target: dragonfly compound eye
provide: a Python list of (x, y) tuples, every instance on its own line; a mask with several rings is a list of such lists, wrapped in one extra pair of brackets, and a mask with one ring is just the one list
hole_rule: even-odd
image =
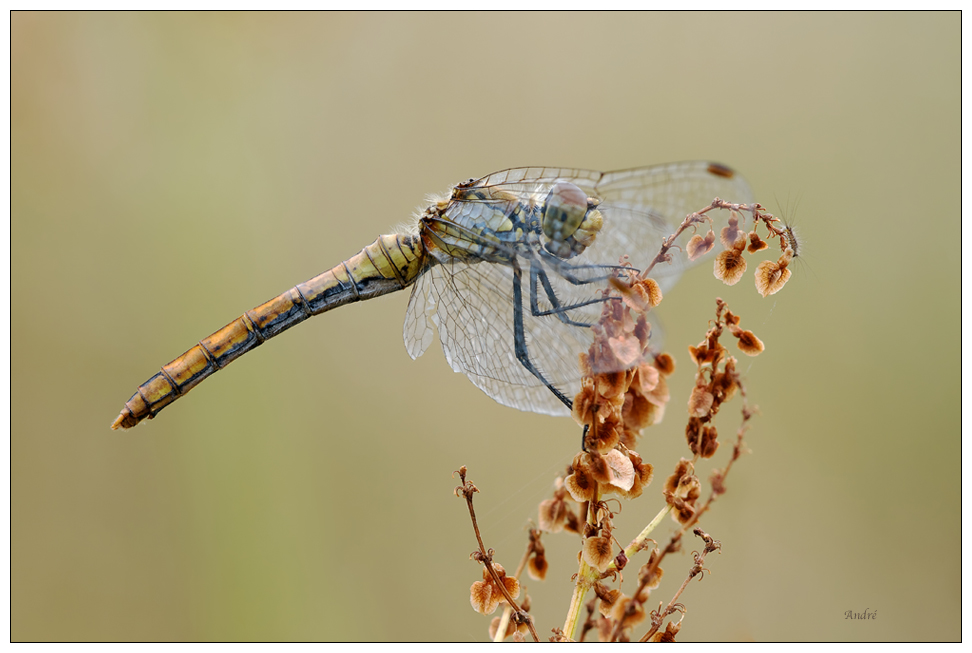
[(551, 241), (560, 242), (566, 241), (577, 229), (584, 219), (588, 207), (586, 194), (577, 186), (571, 183), (563, 182), (558, 182), (550, 189), (544, 204), (542, 227), (544, 233)]
[(549, 240), (544, 246), (546, 250), (561, 258), (567, 259), (579, 254), (592, 243), (602, 224), (602, 216), (579, 187), (571, 183), (558, 182), (548, 192), (543, 208), (542, 229), (544, 234)]

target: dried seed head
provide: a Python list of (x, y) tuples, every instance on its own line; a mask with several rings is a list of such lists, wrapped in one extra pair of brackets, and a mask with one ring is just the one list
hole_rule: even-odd
[[(625, 429), (625, 433), (634, 434), (639, 433), (642, 429), (656, 422), (656, 406), (641, 394), (629, 392), (625, 397), (625, 401), (622, 411), (622, 418)], [(622, 435), (622, 442), (624, 442), (624, 435)], [(627, 441), (624, 446), (628, 446)]]
[(592, 424), (584, 438), (584, 449), (589, 452), (604, 454), (614, 449), (620, 441), (621, 436), (622, 426), (620, 419), (615, 413), (610, 413), (603, 423), (596, 422)]
[[(470, 590), (470, 599), (472, 607), (482, 614), (490, 614), (495, 611), (498, 605), (505, 600), (502, 592), (495, 583), (488, 570), (484, 566), (483, 573), (483, 580), (473, 583)], [(507, 576), (503, 567), (496, 563), (492, 563), (493, 568), (509, 594), (514, 600), (518, 597), (520, 592), (519, 583), (516, 578)]]
[(579, 368), (583, 377), (590, 377), (594, 374), (591, 360), (588, 352), (582, 352), (579, 356)]
[(662, 353), (655, 357), (655, 366), (663, 376), (667, 376), (672, 374), (675, 369), (675, 360), (670, 354)]
[(584, 541), (583, 550), (583, 558), (586, 563), (597, 570), (602, 573), (607, 570), (614, 557), (612, 552), (613, 544), (611, 537), (601, 536), (596, 537), (589, 537)]
[(680, 629), (681, 620), (677, 622), (670, 621), (666, 624), (666, 628), (664, 632), (658, 632), (652, 637), (652, 641), (658, 643), (676, 643), (675, 637)]
[(778, 261), (763, 261), (758, 265), (755, 276), (755, 284), (758, 292), (764, 297), (774, 294), (782, 288), (791, 276), (791, 272), (787, 266), (790, 258), (785, 251)]
[(697, 347), (689, 346), (688, 350), (692, 360), (697, 366), (701, 366), (707, 362), (709, 352), (704, 341)]
[(619, 492), (625, 499), (632, 499), (636, 498), (642, 494), (644, 489), (650, 484), (653, 478), (653, 466), (649, 463), (645, 463), (637, 452), (629, 449), (627, 455), (632, 464), (634, 472), (634, 481), (630, 489), (625, 492)]
[(660, 372), (656, 367), (646, 362), (637, 367), (631, 382), (630, 390), (646, 396), (652, 392), (658, 385), (660, 381)]
[[(660, 409), (663, 409), (670, 399), (670, 394), (667, 382), (664, 375), (659, 377), (657, 385), (648, 393), (644, 395), (646, 399)], [(659, 415), (656, 421), (660, 421), (661, 417)]]
[(589, 454), (589, 468), (593, 477), (600, 485), (599, 489), (601, 493), (615, 492), (619, 489), (623, 491), (628, 491), (634, 483), (635, 473), (630, 459), (615, 448), (603, 454)]
[(630, 285), (616, 279), (611, 278), (612, 285), (619, 290), (622, 299), (629, 308), (638, 313), (643, 313), (659, 304), (662, 299), (662, 293), (657, 282), (650, 278), (634, 280)]
[(596, 595), (600, 600), (599, 611), (604, 616), (608, 616), (612, 608), (618, 599), (623, 595), (618, 589), (610, 589), (599, 581), (594, 584), (593, 588)]
[(677, 523), (685, 524), (691, 520), (695, 515), (695, 509), (693, 505), (684, 499), (676, 496), (666, 495), (666, 499), (668, 503), (672, 508), (671, 516)]
[(624, 551), (625, 550), (620, 550), (614, 559), (614, 563), (615, 567), (618, 571), (623, 570), (626, 566), (628, 562), (628, 558)]
[(604, 400), (598, 392), (599, 383), (599, 376), (585, 378), (581, 390), (574, 398), (574, 405), (570, 413), (576, 423), (581, 426), (593, 424), (598, 419), (598, 414), (606, 408)]
[(727, 226), (722, 229), (720, 233), (720, 241), (726, 250), (734, 248), (741, 232), (738, 228), (738, 219), (734, 217), (730, 217)]
[(738, 333), (734, 332), (732, 334), (738, 338), (737, 345), (742, 352), (750, 356), (756, 356), (764, 350), (764, 346), (761, 340), (750, 331), (738, 330)]
[(769, 247), (767, 243), (761, 239), (755, 230), (749, 233), (749, 244), (746, 250), (750, 253), (755, 253), (763, 250)]
[(571, 507), (567, 505), (566, 500), (567, 491), (564, 489), (559, 489), (555, 494), (554, 498), (543, 501), (539, 504), (538, 525), (542, 530), (553, 533), (562, 531), (567, 518), (567, 513), (571, 511)]
[(536, 580), (544, 580), (549, 564), (544, 554), (542, 551), (532, 556), (529, 560), (527, 570), (530, 577)]
[(644, 349), (647, 347), (651, 333), (651, 326), (644, 314), (643, 314), (638, 317), (632, 333), (639, 341)]
[(697, 439), (694, 443), (690, 442), (690, 447), (693, 452), (704, 458), (711, 458), (716, 452), (719, 446), (717, 429), (713, 426), (704, 426), (700, 431)]
[[(491, 641), (495, 640), (497, 630), (502, 619), (502, 618), (497, 616), (492, 619), (488, 630), (489, 638)], [(504, 639), (514, 634), (517, 630), (517, 626), (511, 618), (507, 623), (507, 628), (503, 638)]]
[[(600, 398), (611, 400), (618, 397), (627, 391), (629, 380), (626, 370), (622, 370), (597, 374), (593, 377), (596, 383), (595, 389)], [(640, 356), (640, 349), (637, 339), (633, 338), (626, 338), (624, 341), (633, 348), (634, 354), (632, 362)], [(621, 342), (616, 339), (611, 339), (612, 342)]]
[(573, 401), (572, 412), (571, 416), (579, 426), (588, 425), (593, 423), (598, 406), (598, 400), (593, 381), (586, 379), (582, 386), (581, 390), (575, 397)]
[(741, 250), (731, 249), (727, 249), (719, 254), (716, 258), (714, 264), (714, 276), (726, 284), (731, 286), (736, 284), (742, 277), (746, 270), (747, 264), (743, 256)]
[(640, 430), (633, 430), (626, 427), (622, 433), (620, 444), (629, 449), (636, 449), (640, 435)]
[(695, 473), (683, 475), (676, 490), (676, 495), (684, 499), (688, 502), (694, 504), (701, 494), (701, 483)]
[[(723, 372), (714, 373), (710, 387), (716, 402), (720, 404), (730, 400), (735, 393), (737, 386), (734, 374)], [(735, 360), (730, 358), (729, 360)]]
[(639, 281), (635, 284), (641, 287), (647, 297), (648, 301), (649, 307), (653, 308), (658, 306), (661, 302), (663, 298), (663, 294), (659, 285), (654, 279), (646, 278)]
[(632, 598), (627, 597), (623, 597), (616, 602), (611, 612), (611, 616), (614, 620), (620, 622), (621, 629), (628, 629), (642, 622), (646, 616), (643, 606)]
[(688, 405), (688, 412), (690, 416), (699, 417), (704, 417), (708, 415), (712, 409), (714, 398), (711, 392), (709, 392), (706, 386), (696, 386), (691, 393)]
[(675, 469), (674, 473), (667, 478), (664, 490), (670, 494), (675, 494), (678, 488), (681, 478), (688, 474), (694, 474), (694, 466), (689, 459), (681, 458)]
[(572, 510), (568, 512), (564, 527), (564, 531), (575, 534), (580, 534), (583, 522), (580, 517), (578, 517), (577, 513)]
[(624, 402), (621, 413), (624, 427), (628, 432), (638, 432), (645, 427), (660, 420), (663, 411), (657, 408), (663, 407), (667, 400), (667, 385), (657, 368), (644, 361), (634, 372), (627, 392), (624, 398)]
[(686, 245), (686, 252), (689, 260), (694, 261), (707, 253), (713, 248), (715, 239), (715, 234), (710, 228), (705, 237), (696, 234), (691, 237)]
[(664, 572), (662, 568), (656, 567), (649, 577), (649, 572), (660, 554), (658, 549), (654, 549), (651, 554), (647, 563), (640, 568), (639, 573), (639, 583), (645, 582), (648, 589), (656, 589), (660, 584)]
[(698, 442), (701, 436), (702, 424), (701, 420), (696, 417), (690, 417), (686, 426), (686, 438), (689, 448), (693, 453), (697, 453), (697, 448)]
[(612, 337), (607, 339), (607, 344), (617, 363), (617, 367), (621, 369), (626, 369), (636, 362), (641, 355), (641, 344), (636, 336), (624, 334), (618, 337)]
[(573, 473), (567, 476), (564, 481), (564, 486), (568, 491), (573, 499), (578, 502), (583, 502), (592, 500), (597, 492), (598, 484), (591, 472), (589, 464), (585, 460), (586, 454), (577, 454), (572, 465), (573, 469)]

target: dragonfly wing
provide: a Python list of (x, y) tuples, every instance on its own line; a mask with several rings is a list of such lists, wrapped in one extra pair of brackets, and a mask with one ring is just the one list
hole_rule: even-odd
[(730, 202), (751, 202), (752, 194), (749, 185), (741, 175), (722, 165), (704, 161), (692, 161), (630, 169), (605, 173), (596, 185), (596, 193), (606, 201), (624, 204), (652, 211), (678, 224), (687, 214), (705, 207), (717, 196)]
[[(435, 306), (430, 318), (437, 328), (445, 357), (454, 371), (465, 373), (474, 384), (499, 403), (523, 410), (554, 415), (567, 415), (569, 411), (540, 380), (524, 367), (516, 356), (514, 324), (513, 268), (503, 264), (451, 262), (431, 268), (422, 278), (423, 289), (427, 294), (427, 305)], [(546, 379), (571, 398), (579, 389), (580, 372), (578, 354), (587, 350), (594, 338), (590, 329), (562, 323), (555, 315), (535, 316), (531, 308), (529, 262), (525, 260), (521, 284), (525, 344), (529, 358)], [(556, 296), (560, 296), (566, 282), (551, 270), (544, 268)], [(543, 312), (553, 307), (538, 283), (538, 308)], [(584, 308), (586, 316), (596, 318), (600, 311), (600, 304)], [(580, 316), (582, 311), (573, 311), (572, 317)]]
[(422, 355), (431, 343), (433, 338), (433, 320), (432, 316), (435, 310), (435, 297), (429, 292), (430, 275), (427, 271), (419, 277), (412, 287), (406, 314), (403, 330), (404, 342), (408, 353), (413, 360)]
[[(647, 265), (657, 252), (662, 238), (672, 234), (687, 215), (705, 208), (717, 197), (735, 203), (753, 203), (752, 191), (745, 179), (724, 166), (703, 161), (694, 161), (606, 173), (597, 186), (597, 192), (607, 206), (606, 210), (617, 215), (608, 238), (614, 238), (645, 254), (632, 260), (636, 267)], [(662, 285), (663, 291), (670, 289), (685, 268), (702, 261), (704, 257), (690, 263), (683, 251), (675, 250), (670, 265), (656, 266), (651, 275)], [(677, 241), (683, 246), (696, 230), (690, 230)]]
[[(751, 192), (746, 182), (726, 168), (706, 162), (691, 162), (607, 173), (559, 168), (521, 168), (502, 171), (462, 185), (466, 187), (492, 188), (532, 202), (555, 182), (566, 181), (578, 186), (590, 197), (598, 199), (604, 223), (591, 245), (578, 255), (564, 262), (512, 244), (507, 254), (518, 261), (522, 271), (520, 303), (527, 356), (545, 379), (570, 398), (579, 390), (580, 371), (578, 356), (589, 349), (594, 333), (586, 326), (596, 322), (601, 312), (601, 292), (608, 287), (605, 278), (625, 256), (637, 269), (643, 269), (654, 259), (664, 238), (672, 234), (687, 214), (704, 208), (717, 196), (733, 202), (751, 202)], [(501, 404), (528, 411), (556, 415), (568, 415), (568, 408), (516, 358), (514, 272), (510, 264), (452, 260), (429, 269), (414, 286), (405, 323), (406, 346), (413, 358), (423, 353), (431, 341), (431, 324), (436, 326), (445, 357), (454, 371), (465, 373), (475, 385)], [(666, 292), (689, 264), (684, 253), (674, 250), (671, 264), (655, 266), (651, 274)], [(480, 202), (472, 194), (463, 202)]]
[[(658, 252), (662, 239), (672, 234), (685, 216), (708, 206), (715, 197), (738, 203), (753, 202), (752, 191), (744, 178), (725, 166), (707, 161), (690, 161), (602, 173), (591, 170), (535, 167), (511, 169), (495, 173), (476, 181), (475, 185), (506, 192), (525, 198), (558, 182), (569, 182), (575, 184), (591, 197), (601, 200), (599, 208), (604, 216), (604, 225), (594, 244), (578, 258), (590, 263), (615, 264), (625, 254), (636, 268), (644, 269)], [(681, 252), (674, 250), (671, 264), (655, 266), (651, 276), (657, 280), (665, 292), (672, 287), (686, 267), (701, 262), (704, 257), (692, 262)], [(678, 241), (683, 245), (694, 232), (690, 231)]]
[[(596, 185), (595, 194), (601, 198), (606, 228), (594, 245), (598, 257), (608, 258), (619, 252), (627, 253), (635, 268), (644, 269), (658, 252), (662, 239), (673, 234), (686, 215), (703, 209), (717, 197), (736, 203), (752, 203), (752, 192), (745, 179), (724, 166), (703, 161), (693, 161), (606, 173)], [(671, 251), (672, 263), (656, 265), (651, 274), (667, 293), (685, 269), (704, 260), (688, 261), (683, 249)], [(689, 230), (676, 241), (682, 247), (696, 230)]]
[(752, 202), (750, 187), (743, 177), (724, 165), (707, 161), (688, 161), (607, 172), (579, 169), (540, 167), (514, 168), (494, 173), (470, 183), (476, 187), (495, 189), (525, 196), (558, 182), (569, 182), (575, 184), (591, 196), (636, 210), (651, 212), (665, 222), (679, 223), (689, 213), (704, 207), (716, 196), (731, 202)]

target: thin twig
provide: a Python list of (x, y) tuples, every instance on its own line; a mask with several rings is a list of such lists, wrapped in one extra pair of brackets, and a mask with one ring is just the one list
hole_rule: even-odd
[[(513, 609), (509, 603), (504, 609), (495, 635), (493, 639), (494, 642), (502, 642), (506, 636), (506, 632)], [(531, 555), (534, 551), (534, 544), (535, 540), (532, 533), (525, 551), (514, 574), (514, 578), (519, 579)]]
[(708, 553), (719, 550), (721, 546), (720, 542), (712, 538), (699, 528), (695, 528), (693, 532), (705, 541), (705, 546), (701, 553), (693, 552), (694, 563), (690, 569), (688, 575), (665, 609), (651, 612), (652, 628), (639, 640), (646, 643), (658, 630), (667, 616), (679, 609), (677, 600), (692, 579), (698, 575), (704, 575), (704, 570), (703, 564)]
[(473, 494), (479, 491), (472, 482), (467, 482), (465, 477), (467, 469), (462, 465), (458, 471), (462, 485), (456, 488), (456, 494), (465, 498), (474, 530), (479, 546), (479, 556), (476, 556), (484, 565), (491, 577), (495, 586), (501, 591), (505, 599), (516, 613), (518, 622), (522, 620), (528, 627), (535, 642), (540, 642), (539, 638), (530, 615), (521, 609), (509, 593), (504, 583), (492, 565), (492, 549), (486, 550), (478, 525), (473, 504)]

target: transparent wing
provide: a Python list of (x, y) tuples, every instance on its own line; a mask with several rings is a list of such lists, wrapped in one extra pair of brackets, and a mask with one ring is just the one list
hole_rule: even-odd
[[(527, 356), (547, 380), (571, 398), (579, 389), (580, 373), (578, 355), (588, 349), (594, 337), (587, 325), (595, 323), (601, 313), (600, 293), (607, 285), (605, 278), (625, 255), (637, 269), (642, 269), (656, 256), (661, 242), (687, 214), (705, 207), (717, 196), (733, 202), (752, 202), (749, 184), (726, 168), (707, 162), (690, 162), (607, 173), (559, 168), (517, 168), (496, 173), (462, 186), (495, 188), (527, 200), (557, 181), (570, 181), (601, 202), (598, 207), (605, 221), (592, 246), (567, 262), (511, 246), (521, 269), (520, 300)], [(501, 404), (538, 413), (566, 416), (568, 409), (516, 358), (514, 272), (509, 265), (484, 261), (473, 263), (455, 261), (430, 268), (414, 285), (404, 325), (405, 346), (413, 359), (423, 353), (431, 342), (433, 324), (437, 328), (444, 353), (453, 370), (467, 374), (474, 384)], [(656, 266), (651, 275), (667, 293), (688, 264), (684, 254), (677, 253), (670, 265)]]
[[(420, 278), (413, 289), (405, 326), (406, 347), (413, 357), (421, 354), (427, 344), (432, 323), (436, 326), (445, 357), (454, 371), (465, 373), (475, 385), (501, 404), (528, 411), (554, 415), (568, 415), (568, 410), (539, 379), (527, 370), (516, 357), (514, 330), (514, 273), (510, 266), (483, 262), (475, 264), (454, 262), (433, 267)], [(572, 397), (579, 387), (578, 354), (588, 349), (593, 339), (591, 329), (565, 324), (553, 316), (534, 316), (531, 308), (529, 272), (525, 270), (521, 282), (525, 346), (530, 359), (548, 381)], [(538, 296), (540, 311), (551, 309), (549, 300)], [(562, 279), (551, 279), (551, 283), (560, 288), (564, 283)]]
[[(472, 182), (470, 186), (500, 190), (525, 199), (560, 181), (570, 182), (578, 186), (591, 197), (601, 200), (599, 207), (604, 217), (604, 225), (595, 242), (580, 258), (591, 264), (616, 264), (622, 255), (627, 255), (636, 268), (643, 269), (657, 253), (662, 239), (671, 234), (686, 215), (708, 206), (715, 197), (738, 203), (753, 202), (752, 192), (746, 180), (724, 165), (706, 161), (691, 161), (602, 173), (590, 170), (534, 167), (510, 169), (492, 174)], [(705, 259), (689, 263), (686, 256), (675, 254), (672, 265), (656, 266), (651, 275), (661, 284), (663, 291), (670, 290), (684, 269)], [(683, 244), (690, 237), (690, 233), (680, 239)]]

